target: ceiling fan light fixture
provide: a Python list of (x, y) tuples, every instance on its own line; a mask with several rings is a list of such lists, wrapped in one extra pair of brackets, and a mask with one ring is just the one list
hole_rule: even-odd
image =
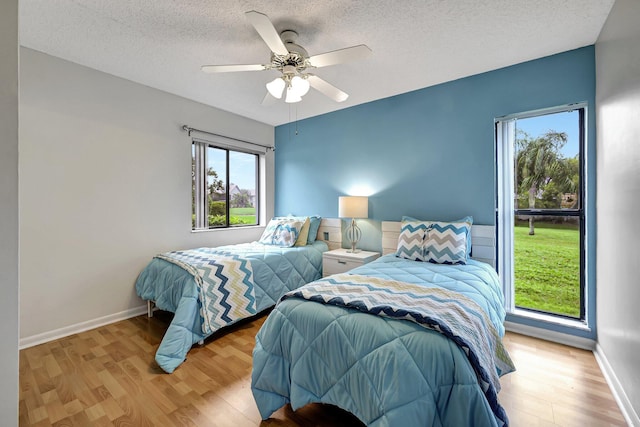
[(295, 75), (291, 80), (291, 88), (300, 98), (308, 93), (310, 86), (309, 82), (305, 78)]
[(286, 92), (285, 102), (288, 103), (296, 103), (301, 101), (302, 99), (300, 95), (294, 90), (292, 86), (288, 86)]
[(274, 97), (281, 100), (284, 89), (286, 85), (285, 81), (281, 77), (277, 77), (272, 81), (266, 84), (266, 87), (269, 93)]
[(271, 51), (270, 61), (266, 64), (228, 65), (205, 65), (201, 67), (202, 71), (209, 73), (256, 71), (278, 71), (282, 74), (270, 82), (266, 83), (267, 93), (263, 99), (262, 105), (269, 100), (285, 98), (286, 103), (299, 103), (308, 92), (311, 87), (327, 97), (337, 102), (342, 102), (349, 98), (347, 94), (324, 80), (310, 73), (308, 69), (330, 66), (357, 59), (363, 58), (371, 54), (371, 49), (362, 44), (328, 52), (310, 56), (306, 50), (296, 43), (298, 32), (288, 29), (279, 33), (267, 15), (253, 10), (245, 12), (245, 16)]

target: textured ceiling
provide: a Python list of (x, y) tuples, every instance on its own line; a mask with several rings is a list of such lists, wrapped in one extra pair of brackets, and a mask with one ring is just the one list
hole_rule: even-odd
[[(273, 125), (313, 116), (595, 43), (614, 0), (350, 0), (254, 0), (20, 0), (20, 31), (21, 45), (117, 76)], [(298, 43), (312, 55), (360, 44), (368, 44), (373, 54), (363, 60), (317, 69), (312, 72), (351, 95), (346, 102), (337, 103), (312, 90), (297, 104), (276, 103), (269, 106), (261, 105), (267, 83), (279, 74), (273, 70), (205, 75), (199, 68), (205, 64), (264, 64), (269, 62), (271, 52), (243, 14), (250, 10), (256, 10), (268, 15), (278, 31), (293, 29), (299, 33)]]

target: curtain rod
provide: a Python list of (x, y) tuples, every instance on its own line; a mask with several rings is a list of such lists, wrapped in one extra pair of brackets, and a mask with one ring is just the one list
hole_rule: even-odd
[(241, 140), (236, 138), (230, 137), (207, 131), (191, 127), (187, 125), (182, 125), (182, 129), (187, 132), (190, 137), (192, 131), (194, 131), (214, 136), (222, 137), (236, 141), (253, 145), (261, 147), (275, 151), (275, 146), (269, 146), (248, 141)]

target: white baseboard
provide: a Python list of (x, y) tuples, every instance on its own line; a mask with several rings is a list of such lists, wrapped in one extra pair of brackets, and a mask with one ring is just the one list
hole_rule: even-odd
[(629, 399), (607, 359), (601, 346), (597, 344), (594, 354), (602, 372), (623, 415), (627, 423), (632, 427), (640, 427), (640, 418), (634, 409)]
[(147, 306), (146, 305), (134, 308), (110, 315), (72, 325), (62, 328), (27, 337), (20, 338), (19, 345), (19, 349), (23, 349), (61, 338), (112, 323), (130, 318), (147, 313)]
[(586, 350), (594, 351), (596, 347), (596, 343), (594, 340), (549, 330), (507, 321), (504, 324), (506, 330), (517, 333), (541, 339), (566, 345)]

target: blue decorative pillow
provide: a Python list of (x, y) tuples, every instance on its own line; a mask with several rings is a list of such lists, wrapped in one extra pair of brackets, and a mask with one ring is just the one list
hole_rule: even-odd
[(312, 244), (317, 238), (318, 229), (319, 229), (321, 222), (321, 217), (319, 216), (310, 216), (309, 219), (310, 219), (310, 223), (309, 232), (307, 240), (307, 244)]
[(419, 261), (425, 261), (424, 255), (423, 244), (428, 226), (425, 222), (417, 221), (405, 221), (403, 217), (401, 232), (398, 241), (396, 256), (407, 259)]
[(273, 218), (266, 227), (259, 241), (262, 244), (284, 247), (293, 247), (300, 232), (304, 224), (305, 223), (298, 218)]
[(424, 254), (425, 260), (433, 263), (446, 264), (466, 264), (467, 258), (467, 237), (470, 233), (471, 224), (467, 221), (459, 222), (445, 222), (433, 221), (430, 225), (426, 232), (426, 237), (424, 243)]

